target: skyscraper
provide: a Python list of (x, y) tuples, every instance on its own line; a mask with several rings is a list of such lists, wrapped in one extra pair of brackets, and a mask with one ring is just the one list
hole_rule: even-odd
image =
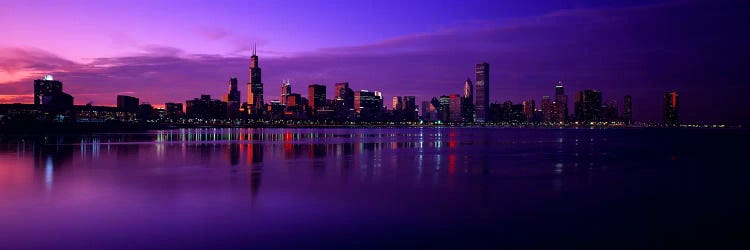
[(403, 101), (404, 115), (407, 121), (416, 121), (417, 119), (417, 112), (416, 97), (414, 96), (403, 96)]
[(470, 78), (467, 78), (466, 82), (465, 80), (463, 96), (468, 103), (473, 103), (474, 91), (474, 87)]
[(340, 82), (342, 83), (337, 83), (335, 84), (334, 95), (334, 100), (338, 100), (342, 102), (345, 109), (352, 110), (355, 108), (354, 105), (354, 92), (353, 90), (349, 88), (349, 83), (347, 82)]
[(575, 97), (575, 113), (577, 121), (586, 122), (596, 122), (602, 120), (602, 95), (600, 91), (596, 90), (584, 90), (577, 93)]
[(261, 69), (258, 63), (258, 57), (256, 54), (256, 49), (254, 46), (251, 58), (249, 71), (248, 94), (248, 99), (247, 103), (249, 112), (253, 114), (258, 114), (262, 113), (264, 107), (263, 90), (263, 84), (261, 78)]
[(632, 98), (630, 95), (626, 95), (624, 98), (624, 103), (623, 119), (625, 123), (625, 124), (629, 125), (632, 124)]
[(450, 120), (450, 96), (442, 95), (444, 96), (440, 96), (439, 101), (439, 120), (445, 122), (451, 121)]
[(550, 96), (543, 96), (541, 102), (541, 107), (543, 115), (543, 120), (546, 122), (553, 122), (552, 119), (554, 112), (553, 102), (551, 101)]
[(618, 105), (616, 100), (611, 100), (604, 104), (602, 106), (602, 110), (601, 108), (602, 116), (602, 121), (613, 122), (620, 120), (618, 116), (619, 112), (618, 109)]
[(679, 96), (677, 91), (670, 91), (665, 94), (664, 99), (664, 124), (670, 126), (679, 126)]
[(315, 112), (320, 109), (324, 108), (326, 104), (326, 85), (313, 84), (308, 86), (308, 95), (309, 105), (314, 113)]
[(448, 110), (449, 116), (449, 121), (454, 122), (462, 122), (463, 120), (462, 109), (462, 105), (463, 99), (462, 95), (457, 94), (453, 94), (449, 96), (449, 112)]
[(490, 82), (489, 75), (490, 77), (489, 64), (485, 62), (477, 64), (475, 68), (476, 79), (476, 94), (475, 96), (476, 100), (475, 104), (476, 120), (478, 122), (486, 122), (487, 114), (489, 110), (490, 96)]
[(223, 101), (227, 103), (227, 116), (230, 118), (235, 118), (239, 115), (240, 101), (240, 92), (238, 89), (238, 81), (236, 77), (231, 77), (229, 83), (229, 90), (227, 94), (222, 97)]
[(430, 114), (429, 116), (430, 110), (430, 105), (431, 107), (430, 101), (423, 101), (421, 102), (420, 111), (420, 115), (422, 120), (425, 121), (430, 121)]
[(403, 102), (402, 97), (398, 96), (394, 96), (392, 102), (392, 109), (395, 110), (402, 110), (403, 108)]
[(533, 100), (522, 101), (524, 115), (526, 119), (526, 121), (532, 121), (532, 120), (534, 116), (535, 106), (535, 101)]
[(474, 115), (475, 111), (474, 106), (474, 85), (468, 77), (464, 84), (463, 100), (461, 104), (461, 111), (463, 116), (463, 120), (467, 122), (472, 122), (474, 119)]
[(62, 82), (53, 79), (52, 75), (47, 75), (40, 79), (34, 80), (34, 104), (44, 104), (44, 98), (49, 97), (57, 93), (62, 92)]
[(343, 99), (342, 93), (341, 93), (344, 89), (348, 89), (349, 87), (349, 83), (347, 82), (342, 82), (340, 83), (335, 83), (334, 90), (334, 99), (342, 98)]
[(379, 119), (381, 115), (382, 111), (383, 103), (382, 96), (379, 91), (360, 90), (354, 94), (355, 108), (360, 119), (366, 121), (374, 121)]
[(44, 105), (46, 109), (59, 111), (68, 110), (73, 107), (73, 97), (70, 95), (62, 91), (62, 82), (53, 79), (52, 75), (47, 75), (42, 79), (34, 80), (34, 104), (40, 105), (38, 104)]
[(554, 111), (552, 117), (554, 121), (563, 123), (566, 122), (569, 115), (568, 106), (568, 96), (565, 94), (564, 89), (562, 82), (557, 82), (559, 83), (555, 86)]
[(287, 98), (285, 97), (289, 95), (292, 94), (290, 81), (287, 80), (287, 81), (282, 82), (281, 89), (281, 94), (280, 98), (281, 100), (281, 104), (285, 106), (287, 105), (286, 100)]

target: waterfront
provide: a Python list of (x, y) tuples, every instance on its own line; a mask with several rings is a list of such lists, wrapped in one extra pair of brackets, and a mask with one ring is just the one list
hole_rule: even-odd
[(460, 128), (306, 129), (203, 129), (156, 130), (149, 132), (1, 138), (0, 155), (0, 249), (72, 248), (76, 249), (157, 248), (235, 249), (240, 248), (483, 248), (544, 246), (649, 248), (694, 245), (713, 239), (733, 239), (733, 233), (726, 226), (746, 208), (739, 200), (748, 188), (742, 179), (747, 171), (740, 163), (747, 162), (750, 134), (746, 130), (720, 129), (532, 129)]

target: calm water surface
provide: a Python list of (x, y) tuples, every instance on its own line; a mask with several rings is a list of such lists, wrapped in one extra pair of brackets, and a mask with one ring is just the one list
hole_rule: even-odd
[(200, 249), (277, 248), (353, 249), (370, 248), (525, 248), (538, 246), (572, 248), (656, 248), (710, 244), (743, 236), (727, 227), (748, 211), (741, 200), (746, 199), (750, 133), (743, 130), (644, 130), (425, 128), (402, 129), (194, 129), (155, 131), (145, 133), (18, 137), (0, 136), (0, 249), (115, 249), (190, 248)]

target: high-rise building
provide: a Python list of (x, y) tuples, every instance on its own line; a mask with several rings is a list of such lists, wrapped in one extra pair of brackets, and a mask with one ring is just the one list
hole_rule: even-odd
[(263, 89), (263, 84), (261, 78), (261, 69), (258, 63), (258, 57), (254, 46), (251, 58), (249, 71), (248, 94), (248, 111), (252, 114), (261, 114), (264, 108)]
[(52, 75), (47, 75), (42, 79), (34, 80), (34, 104), (40, 105), (38, 104), (44, 105), (45, 109), (55, 111), (63, 111), (72, 109), (74, 100), (72, 96), (62, 91), (62, 82), (53, 79)]
[(398, 96), (394, 96), (392, 102), (392, 110), (402, 110), (403, 108), (403, 102), (402, 97)]
[(442, 95), (444, 96), (440, 96), (439, 101), (439, 120), (445, 122), (450, 121), (450, 96)]
[(431, 107), (430, 101), (423, 101), (421, 102), (420, 111), (420, 116), (423, 121), (430, 121), (430, 105)]
[(448, 113), (449, 117), (449, 121), (454, 122), (462, 122), (463, 120), (462, 109), (463, 98), (461, 95), (457, 94), (453, 94), (449, 96), (449, 102), (448, 107), (449, 111)]
[(60, 93), (62, 93), (62, 82), (53, 79), (52, 75), (47, 75), (40, 79), (34, 80), (34, 104), (44, 104), (44, 98), (46, 97), (48, 98)]
[(474, 91), (474, 87), (470, 78), (467, 78), (467, 79), (464, 84), (464, 88), (463, 97), (469, 103), (473, 103)]
[(343, 107), (348, 110), (352, 110), (355, 108), (354, 101), (354, 94), (355, 94), (353, 90), (349, 88), (349, 83), (347, 82), (335, 83), (334, 96), (334, 100), (338, 100), (342, 102)]
[(308, 95), (309, 105), (313, 112), (322, 109), (326, 106), (326, 85), (313, 84), (308, 86)]
[(526, 121), (532, 121), (534, 117), (535, 105), (535, 101), (533, 100), (522, 101), (523, 108), (523, 112), (526, 119)]
[(227, 116), (230, 118), (235, 118), (239, 115), (240, 101), (240, 92), (238, 89), (238, 81), (236, 77), (232, 77), (229, 82), (229, 89), (227, 94), (222, 97), (223, 101), (227, 103)]
[(626, 95), (624, 98), (623, 106), (624, 104), (623, 113), (623, 117), (624, 123), (628, 125), (632, 124), (632, 98), (630, 95)]
[(616, 100), (611, 100), (604, 104), (602, 106), (602, 120), (605, 121), (610, 122), (614, 122), (620, 120), (618, 116), (619, 112), (618, 105)]
[(403, 99), (404, 116), (407, 121), (416, 121), (417, 119), (417, 112), (416, 97), (414, 96), (404, 96)]
[(555, 97), (553, 102), (554, 104), (554, 113), (553, 111), (551, 119), (557, 122), (563, 123), (566, 122), (569, 115), (568, 106), (568, 96), (565, 94), (564, 89), (562, 82), (558, 82), (558, 83), (555, 87)]
[(543, 121), (546, 122), (552, 122), (552, 117), (554, 113), (553, 110), (554, 108), (553, 103), (550, 98), (550, 96), (543, 96), (541, 101), (541, 105)]
[(287, 106), (286, 100), (287, 98), (285, 97), (289, 95), (292, 93), (291, 88), (291, 84), (289, 80), (282, 82), (281, 89), (281, 98), (280, 96), (281, 101), (281, 105)]
[(429, 113), (428, 113), (430, 122), (431, 121), (438, 121), (440, 118), (440, 102), (438, 98), (436, 97), (432, 97), (430, 101)]
[(468, 77), (464, 84), (463, 101), (461, 104), (461, 110), (463, 117), (463, 121), (470, 122), (474, 120), (475, 111), (474, 104), (474, 85)]
[(334, 99), (342, 98), (343, 99), (342, 91), (349, 88), (349, 83), (347, 82), (343, 82), (339, 83), (335, 83), (334, 88)]
[(360, 90), (354, 94), (355, 108), (358, 115), (360, 119), (367, 121), (373, 121), (377, 120), (381, 117), (383, 104), (382, 95), (379, 91)]
[(575, 97), (575, 111), (576, 119), (581, 122), (597, 122), (602, 120), (602, 93), (597, 90), (584, 90), (577, 93)]
[(485, 62), (477, 64), (475, 68), (476, 79), (476, 93), (474, 97), (476, 101), (475, 103), (476, 121), (479, 122), (485, 122), (486, 120), (489, 109), (490, 97), (490, 72), (488, 63)]
[(664, 99), (664, 124), (670, 126), (679, 126), (679, 96), (677, 91), (670, 91), (665, 94)]
[(132, 112), (134, 113), (138, 111), (139, 103), (139, 99), (135, 97), (122, 95), (117, 95), (117, 109), (121, 111), (128, 112)]

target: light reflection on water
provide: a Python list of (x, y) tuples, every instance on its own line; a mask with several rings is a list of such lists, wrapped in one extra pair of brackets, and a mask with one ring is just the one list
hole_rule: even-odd
[[(641, 130), (578, 130), (417, 128), (411, 129), (233, 129), (203, 128), (130, 133), (0, 138), (0, 222), (0, 248), (46, 248), (60, 244), (76, 248), (102, 249), (126, 243), (133, 247), (232, 248), (253, 244), (259, 246), (356, 247), (349, 241), (341, 241), (340, 237), (356, 239), (367, 246), (398, 247), (410, 239), (429, 240), (437, 245), (483, 246), (523, 240), (516, 234), (545, 233), (548, 240), (565, 241), (572, 235), (559, 234), (563, 229), (595, 236), (606, 232), (590, 231), (597, 222), (591, 219), (614, 211), (601, 209), (603, 204), (630, 207), (669, 195), (681, 197), (667, 207), (696, 201), (680, 196), (695, 190), (694, 170), (715, 158), (697, 153), (704, 147), (688, 147), (678, 139), (690, 137), (690, 142), (703, 142), (706, 148), (723, 147), (736, 150), (732, 143), (717, 143), (717, 135), (686, 132), (656, 132)], [(388, 241), (376, 236), (398, 228), (407, 228), (418, 233), (392, 234)], [(52, 232), (59, 237), (38, 240), (35, 236)], [(633, 227), (652, 226), (650, 221), (641, 221)], [(515, 226), (528, 231), (509, 232)], [(747, 138), (718, 134), (727, 138)]]

